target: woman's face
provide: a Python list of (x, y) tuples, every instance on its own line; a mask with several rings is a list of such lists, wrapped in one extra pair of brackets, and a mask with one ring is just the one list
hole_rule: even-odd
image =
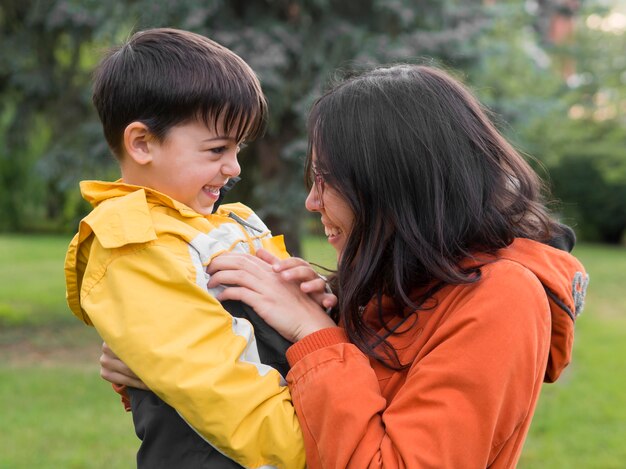
[(313, 153), (313, 164), (314, 182), (308, 195), (305, 204), (306, 208), (310, 211), (320, 213), (322, 222), (329, 243), (334, 247), (337, 252), (338, 259), (340, 258), (353, 224), (354, 218), (354, 214), (345, 199), (331, 186), (325, 182), (324, 175), (317, 170), (315, 153)]

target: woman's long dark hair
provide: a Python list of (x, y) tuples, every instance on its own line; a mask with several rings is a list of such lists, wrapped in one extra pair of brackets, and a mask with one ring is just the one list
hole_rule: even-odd
[[(312, 150), (316, 155), (316, 167), (324, 173), (326, 182), (346, 200), (354, 213), (354, 222), (338, 264), (337, 279), (340, 317), (352, 342), (369, 355), (393, 367), (399, 366), (395, 353), (385, 340), (391, 332), (381, 338), (376, 328), (361, 319), (362, 307), (372, 299), (385, 295), (396, 299), (400, 316), (405, 306), (419, 309), (437, 289), (445, 285), (469, 283), (479, 279), (479, 272), (463, 270), (458, 263), (476, 252), (490, 253), (507, 246), (518, 236), (546, 242), (560, 227), (551, 219), (541, 199), (541, 181), (523, 158), (498, 132), (479, 103), (463, 85), (443, 71), (427, 66), (399, 65), (370, 71), (341, 83), (316, 101), (310, 114), (308, 127), (310, 139), (306, 170), (311, 172)], [(415, 296), (416, 289), (421, 289), (421, 295)]]

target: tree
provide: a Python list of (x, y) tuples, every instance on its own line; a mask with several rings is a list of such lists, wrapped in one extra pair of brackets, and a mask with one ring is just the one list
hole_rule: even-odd
[[(88, 95), (90, 70), (95, 60), (86, 53), (94, 34), (106, 16), (106, 12), (94, 2), (32, 1), (5, 0), (0, 9), (0, 39), (3, 45), (0, 51), (0, 93), (2, 105), (0, 109), (0, 139), (3, 143), (0, 155), (0, 198), (1, 230), (23, 230), (44, 225), (46, 221), (62, 223), (69, 189), (83, 173), (83, 164), (88, 161), (79, 154), (93, 146), (95, 122)], [(102, 151), (96, 154), (96, 163), (101, 163)]]
[[(479, 51), (471, 44), (486, 22), (481, 1), (389, 0), (260, 0), (253, 2), (243, 0), (198, 2), (189, 0), (156, 2), (142, 0), (111, 2), (50, 0), (46, 2), (12, 0), (4, 3), (0, 14), (3, 44), (10, 44), (1, 55), (0, 95), (10, 97), (14, 112), (2, 111), (6, 125), (0, 127), (4, 139), (13, 139), (7, 147), (7, 155), (16, 155), (34, 135), (33, 123), (38, 119), (46, 130), (38, 167), (46, 188), (41, 197), (51, 201), (43, 217), (54, 220), (59, 218), (59, 210), (76, 198), (68, 197), (68, 190), (88, 171), (102, 174), (109, 165), (104, 148), (96, 144), (97, 126), (89, 104), (87, 79), (95, 58), (94, 47), (117, 42), (135, 29), (162, 26), (173, 26), (205, 34), (237, 52), (257, 71), (269, 100), (271, 116), (266, 136), (252, 145), (243, 156), (244, 182), (234, 195), (258, 210), (274, 231), (285, 233), (292, 252), (298, 253), (303, 209), (302, 158), (305, 151), (304, 122), (307, 109), (336, 69), (342, 68), (348, 72), (365, 65), (398, 61), (416, 62), (423, 56), (435, 57), (454, 67), (463, 67), (475, 60)], [(3, 169), (4, 178), (15, 182), (9, 193), (20, 193), (18, 179), (32, 177), (33, 161), (24, 167)], [(2, 213), (12, 213), (11, 229), (25, 226), (16, 200), (10, 199)], [(16, 159), (5, 156), (3, 162)], [(66, 214), (61, 220), (73, 219)]]
[[(525, 152), (535, 158), (530, 161), (548, 182), (553, 194), (560, 202), (557, 211), (564, 221), (573, 225), (582, 239), (614, 243), (622, 242), (626, 225), (626, 152), (626, 122), (621, 111), (626, 105), (626, 87), (622, 78), (626, 75), (626, 62), (621, 57), (626, 46), (626, 37), (602, 25), (614, 12), (589, 0), (581, 11), (573, 41), (565, 46), (545, 41), (542, 27), (534, 28), (543, 10), (529, 11), (511, 2), (498, 2), (499, 13), (478, 41), (483, 53), (468, 71), (468, 76), (481, 98), (496, 114), (501, 130)], [(541, 2), (549, 12), (558, 8), (559, 0)], [(563, 57), (567, 57), (567, 78), (563, 73)]]
[[(613, 137), (619, 136), (622, 149), (626, 143), (622, 130), (620, 135), (610, 135), (616, 131), (608, 126), (591, 125), (590, 127), (598, 140), (589, 139), (577, 147), (571, 142), (559, 165), (551, 168), (551, 172), (554, 190), (565, 200), (570, 202), (563, 205), (563, 214), (569, 218), (577, 221), (579, 233), (587, 239), (593, 239), (612, 244), (620, 244), (626, 231), (626, 159), (616, 151), (620, 147), (611, 141)], [(595, 141), (595, 145), (588, 143)]]
[[(602, 234), (604, 228), (586, 226), (597, 217), (582, 216), (580, 192), (568, 190), (556, 180), (568, 172), (566, 166), (587, 161), (610, 191), (597, 190), (596, 194), (615, 195), (620, 180), (613, 168), (623, 162), (624, 115), (626, 62), (622, 58), (626, 36), (615, 30), (614, 12), (601, 1), (586, 0), (580, 9), (574, 0), (545, 0), (523, 3), (511, 0), (485, 1), (417, 0), (207, 0), (99, 2), (95, 0), (4, 0), (0, 6), (0, 201), (0, 230), (66, 229), (71, 232), (88, 208), (80, 199), (76, 183), (82, 178), (113, 178), (117, 171), (114, 159), (109, 155), (90, 101), (89, 75), (105, 47), (121, 42), (135, 30), (164, 25), (203, 33), (237, 52), (257, 70), (270, 103), (271, 115), (267, 134), (242, 153), (243, 180), (230, 197), (254, 207), (274, 231), (285, 233), (290, 250), (297, 255), (302, 228), (304, 191), (301, 168), (306, 148), (304, 125), (308, 108), (334, 77), (387, 62), (427, 62), (445, 65), (473, 85), (480, 99), (490, 107), (505, 134), (554, 173), (553, 191), (563, 202), (565, 215), (577, 218), (584, 234), (612, 240), (616, 235)], [(568, 26), (577, 25), (574, 36), (569, 28), (565, 42), (550, 41), (550, 20), (554, 14), (566, 17)], [(567, 62), (567, 81), (564, 81), (563, 59)], [(600, 206), (613, 206), (615, 197)], [(597, 145), (599, 136), (603, 136), (601, 152)]]
[(471, 39), (481, 28), (480, 2), (457, 2), (423, 1), (417, 10), (414, 1), (344, 0), (291, 1), (241, 1), (213, 2), (210, 7), (199, 8), (194, 1), (160, 8), (161, 20), (176, 17), (181, 27), (199, 32), (213, 38), (240, 54), (258, 73), (270, 104), (270, 121), (266, 136), (252, 145), (243, 161), (245, 184), (235, 194), (255, 208), (274, 231), (285, 233), (291, 252), (298, 253), (304, 197), (302, 178), (305, 148), (304, 123), (307, 109), (324, 88), (329, 78), (339, 67), (350, 71), (359, 66), (392, 61), (414, 61), (421, 55), (435, 56), (460, 65), (475, 58), (476, 51), (470, 50)]

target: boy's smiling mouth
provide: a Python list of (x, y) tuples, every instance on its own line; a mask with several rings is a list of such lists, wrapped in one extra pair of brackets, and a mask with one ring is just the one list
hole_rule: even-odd
[(203, 191), (215, 196), (219, 196), (220, 192), (220, 191), (223, 186), (212, 186), (206, 185), (204, 186), (203, 187)]

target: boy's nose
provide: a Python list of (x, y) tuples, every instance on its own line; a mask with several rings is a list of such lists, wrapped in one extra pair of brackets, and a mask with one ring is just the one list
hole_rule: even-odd
[(222, 173), (229, 177), (233, 177), (238, 176), (241, 172), (241, 168), (238, 161), (236, 152), (232, 157), (228, 159), (222, 167)]

